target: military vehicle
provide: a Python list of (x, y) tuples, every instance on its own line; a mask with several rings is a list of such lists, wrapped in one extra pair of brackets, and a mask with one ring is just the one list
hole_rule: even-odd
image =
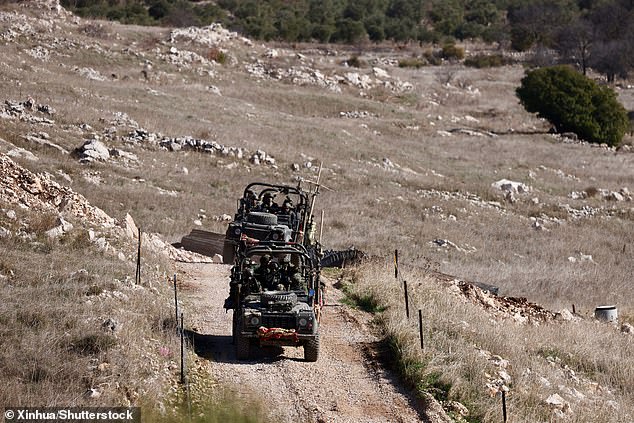
[(230, 296), (225, 303), (225, 308), (233, 308), (233, 337), (237, 359), (242, 360), (248, 359), (253, 349), (262, 346), (286, 346), (303, 347), (305, 361), (315, 362), (319, 357), (319, 326), (323, 292), (319, 277), (319, 267), (315, 265), (306, 248), (300, 244), (290, 244), (278, 242), (261, 242), (240, 253), (232, 269), (230, 287)]
[(314, 225), (312, 211), (315, 197), (318, 192), (318, 188), (311, 192), (306, 192), (299, 186), (278, 185), (259, 182), (254, 182), (247, 186), (238, 202), (238, 207), (233, 221), (229, 225), (226, 232), (223, 250), (223, 263), (228, 264), (233, 264), (239, 249), (247, 244), (252, 244), (256, 241), (294, 242), (309, 245), (314, 242)]

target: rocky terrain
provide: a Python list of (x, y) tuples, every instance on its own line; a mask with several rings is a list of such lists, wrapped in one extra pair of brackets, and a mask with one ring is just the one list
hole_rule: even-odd
[[(571, 134), (548, 134), (549, 124), (523, 111), (512, 93), (524, 71), (520, 65), (480, 70), (449, 62), (420, 69), (399, 67), (399, 59), (422, 53), (423, 47), (411, 46), (405, 51), (383, 46), (287, 45), (252, 41), (217, 25), (201, 28), (143, 28), (75, 18), (54, 0), (4, 4), (0, 9), (0, 71), (5, 82), (0, 90), (0, 238), (5, 258), (0, 264), (0, 282), (8, 305), (17, 286), (26, 285), (8, 253), (19, 246), (33, 263), (47, 260), (46, 251), (62, 251), (80, 260), (82, 251), (117, 261), (121, 267), (103, 278), (130, 281), (139, 229), (148, 257), (144, 263), (153, 302), (172, 312), (163, 279), (175, 271), (182, 275), (191, 329), (200, 338), (194, 350), (206, 375), (247, 397), (274, 385), (270, 405), (281, 421), (445, 421), (463, 414), (460, 401), (420, 401), (373, 349), (381, 337), (368, 314), (347, 306), (339, 289), (329, 285), (331, 302), (324, 315), (325, 355), (311, 370), (317, 392), (299, 383), (307, 366), (292, 348), (248, 363), (236, 363), (227, 339), (230, 319), (220, 308), (228, 280), (228, 270), (211, 259), (170, 245), (196, 227), (223, 233), (243, 187), (254, 180), (294, 183), (312, 180), (323, 163), (323, 189), (315, 215), (325, 209), (324, 245), (340, 250), (354, 245), (374, 257), (387, 257), (398, 247), (405, 265), (424, 271), (446, 295), (479, 310), (493, 326), (545, 327), (591, 321), (595, 305), (618, 304), (621, 322), (598, 327), (608, 336), (623, 336), (611, 344), (632, 343), (631, 235), (633, 218), (634, 160), (630, 137), (618, 148), (587, 144)], [(599, 367), (549, 352), (560, 386), (549, 382), (547, 395), (541, 391), (534, 400), (558, 419), (589, 421), (582, 401), (587, 397), (623, 422), (630, 421), (627, 389), (617, 376), (592, 376)], [(496, 369), (478, 386), (483, 395), (531, 379), (490, 348), (468, 347)], [(146, 388), (112, 389), (106, 372), (99, 375), (86, 400), (134, 404)], [(173, 357), (146, 336), (149, 356), (165, 390), (177, 376)], [(634, 109), (634, 88), (625, 80), (614, 87), (626, 108)], [(499, 288), (500, 297), (476, 287), (483, 283)], [(21, 319), (14, 310), (3, 308), (1, 318)], [(487, 47), (466, 44), (467, 54), (485, 51)], [(111, 296), (114, 311), (124, 306), (119, 294)], [(362, 67), (347, 65), (351, 56), (359, 56)], [(620, 374), (628, 375), (633, 366), (627, 363)], [(81, 248), (68, 246), (85, 238)]]

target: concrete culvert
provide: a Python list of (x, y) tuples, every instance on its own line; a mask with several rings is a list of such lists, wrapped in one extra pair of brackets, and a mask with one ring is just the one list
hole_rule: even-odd
[(599, 306), (595, 308), (594, 315), (596, 319), (608, 322), (618, 322), (618, 311), (616, 306)]

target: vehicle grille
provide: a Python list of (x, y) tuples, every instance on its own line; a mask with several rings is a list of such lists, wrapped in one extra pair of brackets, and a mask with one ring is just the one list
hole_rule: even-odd
[(268, 229), (259, 229), (250, 227), (244, 229), (244, 233), (248, 236), (259, 240), (264, 240), (268, 237), (272, 230)]
[(281, 314), (263, 314), (262, 317), (262, 326), (269, 328), (296, 329), (296, 320), (295, 315)]

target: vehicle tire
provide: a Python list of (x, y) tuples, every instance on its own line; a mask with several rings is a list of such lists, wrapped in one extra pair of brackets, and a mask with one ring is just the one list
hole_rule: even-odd
[(270, 292), (265, 292), (261, 294), (261, 303), (265, 306), (272, 303), (287, 303), (294, 306), (297, 302), (297, 295), (293, 292), (285, 292), (274, 291)]
[(250, 353), (250, 339), (241, 335), (240, 333), (237, 333), (235, 342), (236, 356), (237, 360), (245, 360), (249, 359)]
[(263, 212), (252, 212), (247, 215), (246, 221), (250, 223), (265, 225), (277, 225), (277, 216), (274, 214)]
[(235, 249), (233, 244), (229, 241), (225, 241), (223, 247), (223, 256), (222, 254), (224, 264), (234, 264), (235, 254)]
[(237, 335), (238, 329), (237, 331), (238, 325), (237, 311), (234, 309), (232, 312), (233, 316), (232, 321), (232, 344), (236, 346)]
[(313, 339), (308, 340), (304, 345), (304, 357), (305, 361), (310, 362), (316, 362), (319, 355), (320, 343), (319, 334)]

